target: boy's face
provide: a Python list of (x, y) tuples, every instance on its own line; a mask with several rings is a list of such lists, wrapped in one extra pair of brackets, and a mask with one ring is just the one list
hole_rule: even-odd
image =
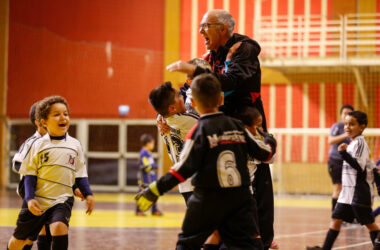
[(179, 91), (175, 89), (174, 104), (173, 104), (169, 106), (169, 111), (171, 114), (182, 113), (186, 112), (186, 108), (184, 102), (183, 96), (179, 93)]
[(257, 129), (263, 130), (262, 129), (262, 124), (263, 120), (261, 114), (254, 122), (252, 125), (253, 126), (247, 126), (247, 128), (253, 135), (257, 135)]
[(344, 108), (341, 113), (341, 121), (344, 122), (346, 117), (348, 114), (349, 113), (352, 111), (354, 111), (348, 108)]
[(361, 135), (365, 128), (365, 126), (364, 124), (360, 125), (355, 117), (348, 115), (347, 115), (344, 122), (344, 131), (348, 133), (349, 137), (352, 139), (359, 135)]
[(68, 130), (70, 122), (68, 111), (66, 106), (62, 103), (56, 103), (51, 106), (51, 107), (50, 111), (48, 115), (47, 120), (43, 119), (41, 119), (41, 123), (46, 127), (48, 131), (51, 136), (63, 136)]
[(146, 144), (146, 146), (149, 151), (153, 151), (155, 146), (155, 140), (153, 140), (151, 141)]

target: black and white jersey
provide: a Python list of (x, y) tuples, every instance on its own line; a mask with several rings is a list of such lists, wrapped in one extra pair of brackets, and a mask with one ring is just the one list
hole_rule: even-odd
[[(36, 140), (42, 137), (40, 133), (37, 131), (23, 143), (17, 152), (14, 156), (12, 160), (12, 169), (15, 173), (19, 173), (20, 168), (23, 161), (30, 150), (32, 145), (34, 144)], [(22, 174), (20, 177), (21, 178)]]
[(372, 205), (373, 189), (373, 165), (369, 159), (370, 151), (366, 142), (363, 135), (360, 135), (353, 139), (351, 143), (348, 146), (346, 152), (357, 162), (358, 168), (351, 166), (345, 159), (343, 163), (342, 174), (342, 189), (337, 202), (347, 204), (353, 205), (370, 206)]
[(240, 121), (229, 117), (220, 112), (202, 115), (196, 126), (192, 129), (188, 135), (181, 153), (179, 162), (175, 164), (167, 174), (160, 179), (157, 183), (158, 189), (162, 194), (181, 182), (192, 176), (192, 183), (195, 187), (206, 188), (228, 188), (246, 186), (250, 186), (250, 179), (247, 166), (247, 154), (261, 161), (266, 161), (272, 157), (272, 150), (270, 146), (261, 141), (256, 140), (244, 127)]
[[(186, 136), (196, 123), (198, 122), (199, 116), (193, 113), (184, 113), (176, 114), (166, 118), (167, 124), (170, 128), (170, 134), (164, 134), (163, 138), (168, 150), (169, 156), (174, 164), (178, 162), (180, 154), (181, 153)], [(191, 184), (191, 180), (189, 178), (187, 181), (179, 184), (179, 193), (190, 192), (194, 190)]]
[(29, 153), (23, 162), (20, 169), (20, 174), (36, 176), (37, 178), (37, 182), (35, 192), (35, 198), (39, 203), (43, 211), (57, 204), (66, 202), (67, 198), (73, 196), (73, 192), (72, 187), (75, 182), (75, 178), (87, 177), (84, 154), (80, 142), (76, 139), (66, 134), (66, 138), (61, 140), (54, 140), (47, 134), (34, 142)]

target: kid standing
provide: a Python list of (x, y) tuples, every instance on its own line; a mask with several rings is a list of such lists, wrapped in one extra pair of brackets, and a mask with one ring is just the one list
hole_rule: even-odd
[[(140, 139), (142, 146), (140, 151), (139, 168), (139, 185), (142, 190), (151, 183), (157, 179), (157, 166), (151, 153), (154, 149), (155, 141), (151, 135), (147, 134), (143, 134)], [(157, 208), (156, 203), (152, 208), (152, 215), (157, 216), (161, 216), (162, 214)], [(136, 216), (145, 216), (145, 214), (136, 206)]]
[(191, 86), (193, 97), (192, 101), (193, 105), (201, 115), (199, 122), (189, 133), (180, 157), (180, 161), (172, 167), (170, 171), (156, 182), (151, 183), (148, 188), (136, 196), (137, 203), (141, 210), (146, 210), (156, 201), (159, 196), (173, 188), (174, 186), (192, 176), (192, 183), (195, 188), (193, 193), (188, 200), (186, 214), (177, 243), (177, 249), (199, 249), (211, 233), (217, 228), (224, 243), (230, 248), (243, 249), (258, 249), (253, 235), (258, 233), (252, 205), (253, 199), (249, 188), (250, 182), (247, 166), (247, 158), (248, 152), (254, 157), (260, 160), (265, 160), (271, 157), (275, 151), (276, 143), (273, 138), (265, 138), (265, 143), (257, 141), (249, 135), (240, 121), (228, 117), (218, 111), (218, 106), (222, 102), (220, 82), (210, 74), (203, 74), (194, 79)]
[(341, 225), (343, 221), (351, 223), (356, 218), (361, 225), (366, 225), (370, 233), (370, 238), (375, 246), (375, 240), (379, 232), (379, 228), (375, 222), (371, 207), (372, 203), (373, 185), (373, 167), (369, 157), (370, 152), (367, 144), (362, 134), (368, 123), (367, 116), (364, 112), (358, 111), (351, 111), (346, 117), (344, 123), (344, 131), (352, 140), (350, 144), (343, 143), (339, 145), (338, 150), (343, 159), (342, 180), (342, 189), (332, 215), (332, 220), (330, 224), (330, 228), (326, 236), (323, 248), (318, 246), (314, 247), (306, 247), (310, 250), (317, 249), (322, 249), (327, 250), (331, 249), (340, 231)]
[(76, 184), (85, 198), (88, 208), (86, 213), (91, 214), (95, 203), (88, 181), (83, 151), (79, 141), (67, 134), (70, 122), (68, 105), (65, 99), (59, 96), (52, 96), (44, 99), (38, 103), (36, 113), (37, 120), (47, 129), (48, 133), (39, 139), (34, 143), (22, 164), (19, 173), (25, 176), (25, 199), (17, 220), (17, 226), (11, 239), (8, 245), (9, 250), (22, 249), (28, 238), (34, 241), (44, 224), (49, 226), (52, 237), (52, 250), (68, 249), (68, 225), (74, 200), (72, 186)]

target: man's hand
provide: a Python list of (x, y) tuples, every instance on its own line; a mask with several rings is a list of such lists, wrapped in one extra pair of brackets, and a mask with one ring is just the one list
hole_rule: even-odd
[(137, 203), (138, 208), (143, 211), (145, 211), (149, 209), (157, 200), (160, 195), (158, 190), (157, 187), (157, 183), (154, 181), (146, 188), (142, 191), (138, 193), (135, 197), (135, 199)]
[(338, 151), (342, 151), (346, 150), (348, 145), (345, 143), (343, 143), (338, 146)]
[(240, 46), (242, 42), (238, 42), (234, 44), (229, 50), (227, 54), (226, 61), (230, 61), (232, 57), (232, 56), (235, 52)]
[(42, 211), (40, 205), (37, 200), (34, 199), (30, 199), (27, 204), (28, 204), (28, 208), (31, 213), (36, 216), (40, 216), (42, 215)]
[(74, 191), (74, 195), (80, 198), (82, 202), (84, 199), (85, 199), (82, 193), (81, 193), (79, 188), (76, 188)]
[(164, 116), (158, 115), (156, 120), (156, 124), (159, 131), (161, 135), (166, 134), (170, 132), (170, 128), (167, 124), (166, 120), (162, 117)]
[(86, 214), (91, 215), (91, 214), (93, 210), (95, 205), (95, 201), (93, 196), (92, 195), (88, 195), (86, 198), (86, 202), (87, 206)]
[(197, 66), (181, 61), (177, 61), (167, 66), (166, 69), (171, 72), (176, 71), (180, 72), (185, 73), (191, 76), (194, 74), (196, 67)]

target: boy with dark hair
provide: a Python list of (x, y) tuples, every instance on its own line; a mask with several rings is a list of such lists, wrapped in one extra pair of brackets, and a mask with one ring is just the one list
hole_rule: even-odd
[[(158, 168), (156, 164), (152, 155), (152, 151), (154, 150), (155, 145), (155, 141), (153, 137), (149, 134), (143, 134), (140, 139), (142, 147), (140, 151), (139, 166), (138, 179), (140, 190), (142, 190), (146, 187), (152, 182), (157, 180), (157, 170)], [(152, 215), (157, 216), (162, 216), (162, 214), (157, 208), (156, 204), (152, 206)], [(136, 206), (136, 216), (145, 216), (145, 214)]]
[(329, 156), (328, 163), (328, 168), (329, 174), (332, 180), (333, 185), (332, 202), (332, 211), (333, 211), (340, 193), (342, 189), (342, 173), (343, 159), (338, 150), (338, 146), (343, 143), (349, 143), (350, 141), (348, 134), (344, 132), (344, 122), (346, 115), (355, 109), (350, 105), (346, 104), (341, 107), (340, 111), (340, 115), (341, 121), (334, 124), (331, 128), (330, 133), (328, 138), (328, 142), (330, 145), (330, 149), (328, 155)]
[(46, 129), (48, 133), (37, 140), (31, 147), (30, 151), (27, 155), (20, 168), (20, 174), (25, 175), (25, 197), (22, 208), (18, 216), (17, 225), (13, 235), (8, 244), (9, 250), (22, 249), (26, 243), (26, 239), (35, 240), (42, 227), (48, 224), (52, 237), (52, 250), (68, 249), (68, 225), (73, 204), (73, 192), (72, 188), (75, 182), (86, 200), (88, 209), (86, 213), (91, 214), (94, 206), (94, 199), (88, 181), (83, 151), (79, 141), (67, 134), (70, 122), (68, 105), (65, 99), (59, 96), (52, 96), (44, 99), (38, 103), (36, 111), (36, 118)]
[(307, 247), (308, 250), (321, 249), (327, 250), (331, 249), (340, 231), (341, 225), (343, 221), (351, 223), (356, 218), (358, 222), (368, 228), (372, 242), (376, 246), (380, 247), (379, 234), (379, 228), (375, 222), (371, 207), (373, 194), (373, 165), (369, 159), (370, 151), (368, 146), (362, 134), (368, 123), (367, 116), (363, 111), (352, 111), (345, 117), (344, 124), (344, 130), (352, 141), (349, 145), (343, 143), (339, 145), (338, 150), (343, 159), (342, 180), (342, 189), (332, 215), (332, 220), (330, 224), (330, 228), (326, 236), (324, 244), (322, 248), (318, 246), (314, 247)]
[(155, 203), (159, 196), (168, 191), (181, 182), (192, 176), (192, 183), (195, 188), (193, 194), (188, 200), (186, 214), (177, 243), (177, 249), (199, 249), (208, 237), (216, 228), (219, 232), (221, 237), (228, 248), (235, 249), (259, 249), (253, 236), (258, 233), (257, 227), (252, 206), (253, 198), (249, 189), (250, 181), (247, 166), (247, 153), (259, 160), (265, 160), (269, 158), (275, 153), (276, 143), (272, 137), (266, 137), (264, 142), (255, 140), (244, 128), (243, 124), (239, 121), (226, 116), (217, 109), (223, 100), (219, 81), (210, 74), (203, 74), (194, 78), (191, 86), (193, 98), (192, 103), (202, 117), (188, 135), (178, 163), (174, 165), (168, 173), (157, 181), (150, 184), (148, 188), (136, 196), (137, 203), (141, 210), (145, 210)]

